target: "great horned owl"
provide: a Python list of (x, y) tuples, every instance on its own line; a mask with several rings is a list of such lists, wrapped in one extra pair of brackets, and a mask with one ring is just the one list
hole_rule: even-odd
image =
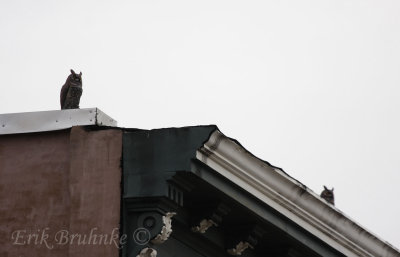
[(61, 109), (78, 109), (79, 107), (80, 98), (82, 94), (82, 73), (81, 71), (78, 75), (71, 69), (71, 73), (68, 77), (60, 92), (60, 99)]
[(333, 187), (330, 191), (326, 186), (324, 186), (324, 190), (322, 191), (320, 196), (324, 199), (329, 203), (333, 205), (335, 205), (334, 200), (334, 189)]

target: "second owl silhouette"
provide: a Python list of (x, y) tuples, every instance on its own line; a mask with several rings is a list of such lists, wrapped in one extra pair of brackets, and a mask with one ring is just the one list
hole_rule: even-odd
[(330, 191), (326, 186), (324, 186), (324, 190), (322, 191), (320, 196), (324, 199), (329, 203), (333, 205), (335, 205), (334, 200), (334, 189), (333, 187)]

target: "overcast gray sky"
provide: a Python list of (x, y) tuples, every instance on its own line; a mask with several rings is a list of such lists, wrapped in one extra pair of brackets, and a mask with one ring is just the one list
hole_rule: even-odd
[(335, 188), (336, 206), (350, 217), (383, 239), (400, 248), (400, 208), (399, 204), (400, 154), (400, 1), (377, 0), (287, 1), (266, 0), (262, 1), (207, 0), (197, 1), (42, 1), (0, 0), (0, 113), (39, 111), (59, 109), (59, 92), (71, 68), (83, 72), (83, 94), (80, 108), (97, 107), (118, 121), (120, 126), (149, 129), (153, 128), (207, 124), (217, 124), (223, 133), (238, 140), (252, 153), (283, 169), (317, 193), (321, 192), (323, 184)]

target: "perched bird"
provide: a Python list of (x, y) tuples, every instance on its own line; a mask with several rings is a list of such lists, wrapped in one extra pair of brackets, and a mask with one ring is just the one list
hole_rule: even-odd
[(78, 109), (79, 107), (80, 98), (82, 94), (82, 73), (81, 71), (78, 75), (71, 69), (71, 73), (68, 77), (60, 92), (60, 101), (61, 109)]
[(330, 191), (326, 186), (324, 186), (324, 190), (322, 191), (320, 196), (324, 199), (329, 203), (333, 205), (335, 205), (334, 200), (334, 189), (333, 187)]

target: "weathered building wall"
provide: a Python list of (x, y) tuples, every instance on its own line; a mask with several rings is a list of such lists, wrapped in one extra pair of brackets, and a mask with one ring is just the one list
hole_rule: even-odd
[(87, 235), (87, 241), (92, 230), (95, 235), (106, 235), (101, 242), (99, 237), (96, 243), (94, 239), (80, 246), (76, 243), (70, 244), (69, 252), (71, 257), (91, 256), (96, 257), (116, 257), (119, 255), (118, 242), (119, 237), (120, 207), (121, 189), (120, 191), (121, 175), (122, 137), (122, 131), (111, 129), (96, 131), (86, 131), (80, 127), (73, 127), (71, 131), (70, 142), (70, 153), (71, 161), (69, 186), (71, 202), (70, 209), (70, 229), (71, 233), (77, 233), (83, 235)]
[(41, 234), (43, 229), (50, 228), (44, 232), (53, 237), (54, 230), (68, 229), (69, 223), (69, 210), (70, 202), (68, 180), (69, 182), (69, 162), (70, 158), (69, 149), (69, 130), (65, 131), (54, 132), (0, 136), (0, 239), (0, 256), (46, 256), (46, 253), (51, 252), (52, 256), (68, 256), (67, 248), (57, 245), (50, 251), (45, 244), (34, 240), (28, 241), (27, 235), (35, 233)]
[(0, 136), (0, 256), (114, 256), (118, 256), (118, 247), (114, 245), (113, 232), (118, 234), (120, 211), (120, 186), (121, 174), (120, 163), (122, 148), (122, 134), (120, 130), (114, 129), (93, 131), (86, 130), (82, 127), (73, 127), (72, 129), (52, 132), (10, 135)]

